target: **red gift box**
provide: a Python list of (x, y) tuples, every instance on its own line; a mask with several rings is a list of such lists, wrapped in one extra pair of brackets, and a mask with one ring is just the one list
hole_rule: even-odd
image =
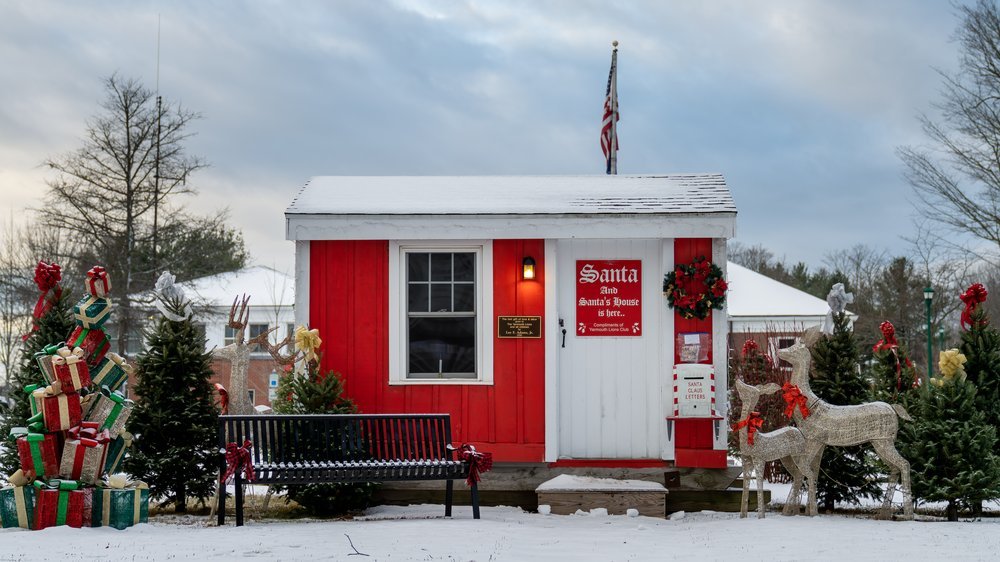
[(105, 268), (101, 266), (95, 266), (87, 272), (86, 286), (88, 293), (96, 297), (104, 297), (110, 292), (111, 288), (110, 281)]
[(35, 530), (43, 529), (48, 527), (64, 525), (76, 528), (90, 526), (93, 496), (93, 488), (81, 489), (79, 482), (63, 480), (50, 480), (47, 484), (37, 481), (34, 484), (36, 488), (35, 511)]
[(16, 429), (11, 433), (18, 436), (16, 442), (21, 468), (24, 474), (29, 480), (45, 477), (50, 478), (56, 476), (59, 471), (59, 437), (55, 434), (30, 433), (22, 429), (21, 433)]
[(75, 393), (64, 393), (51, 396), (44, 396), (42, 403), (42, 410), (45, 427), (48, 431), (63, 431), (80, 424), (82, 417), (81, 397)]
[(85, 353), (87, 365), (94, 366), (103, 359), (106, 354), (110, 349), (110, 343), (105, 333), (101, 329), (97, 328), (88, 329), (80, 326), (76, 326), (67, 341), (66, 345), (74, 348), (78, 347), (82, 348)]
[(77, 391), (90, 385), (91, 381), (90, 371), (85, 360), (85, 351), (78, 346), (72, 350), (68, 347), (61, 347), (51, 361), (56, 379), (60, 382), (63, 392)]

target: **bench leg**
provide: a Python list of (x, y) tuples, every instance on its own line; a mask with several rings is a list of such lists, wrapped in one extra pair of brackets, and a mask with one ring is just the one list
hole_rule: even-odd
[(236, 526), (243, 526), (243, 502), (244, 498), (243, 489), (243, 480), (241, 471), (237, 471), (235, 479), (236, 517)]
[(218, 511), (217, 518), (219, 527), (225, 525), (225, 510), (226, 488), (225, 482), (221, 480), (221, 474), (218, 483), (218, 503), (217, 507)]
[(474, 519), (480, 519), (479, 499), (477, 482), (473, 482), (470, 489), (471, 495), (471, 499)]
[(454, 486), (454, 480), (448, 479), (446, 485), (445, 510), (445, 517), (452, 517), (453, 490)]

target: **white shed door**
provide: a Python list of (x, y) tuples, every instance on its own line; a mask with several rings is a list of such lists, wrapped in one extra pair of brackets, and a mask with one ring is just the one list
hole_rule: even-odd
[[(636, 459), (661, 458), (664, 421), (662, 360), (664, 356), (661, 338), (664, 306), (662, 296), (662, 240), (573, 240), (557, 241), (557, 299), (559, 316), (566, 330), (565, 340), (560, 333), (554, 344), (558, 346), (558, 446), (560, 458), (591, 459), (603, 458)], [(581, 269), (592, 261), (597, 265), (584, 271), (583, 276), (593, 280), (595, 274), (604, 275), (610, 288), (604, 290), (606, 298), (613, 298), (633, 288), (620, 285), (627, 280), (630, 271), (612, 270), (601, 272), (600, 263), (618, 265), (634, 264), (637, 259), (641, 264), (641, 324), (638, 335), (619, 335), (624, 330), (634, 330), (635, 309), (599, 305), (594, 309), (593, 283), (581, 282)], [(601, 321), (609, 315), (629, 318), (626, 326), (610, 328)], [(580, 334), (589, 327), (597, 327), (589, 334)], [(595, 321), (597, 310), (605, 310)], [(578, 282), (583, 296), (578, 298)], [(599, 334), (600, 330), (617, 335)]]

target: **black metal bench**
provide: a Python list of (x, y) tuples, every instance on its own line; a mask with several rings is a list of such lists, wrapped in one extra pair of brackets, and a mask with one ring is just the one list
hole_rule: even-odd
[[(219, 417), (219, 445), (224, 450), (227, 443), (250, 441), (255, 484), (290, 484), (446, 480), (445, 516), (452, 516), (453, 480), (468, 478), (471, 464), (454, 459), (451, 437), (450, 416), (446, 414), (346, 414), (342, 415), (258, 415), (248, 416), (224, 415)], [(243, 525), (243, 476), (238, 470), (235, 478), (236, 526)], [(225, 483), (219, 487), (218, 522), (220, 526), (225, 524)], [(470, 489), (474, 519), (480, 518), (477, 484), (473, 482)], [(225, 457), (221, 455), (220, 480), (226, 469)]]

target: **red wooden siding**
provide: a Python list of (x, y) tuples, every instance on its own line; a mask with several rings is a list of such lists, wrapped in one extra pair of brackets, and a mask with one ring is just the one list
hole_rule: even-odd
[[(451, 413), (454, 443), (470, 442), (493, 454), (496, 461), (541, 462), (544, 452), (544, 336), (540, 339), (495, 339), (496, 315), (544, 315), (544, 242), (540, 240), (498, 240), (493, 243), (494, 316), (485, 322), (494, 338), (494, 384), (490, 386), (449, 385), (388, 385), (388, 315), (396, 311), (388, 311), (388, 241), (311, 241), (310, 246), (310, 322), (312, 328), (318, 328), (323, 339), (322, 368), (342, 372), (347, 393), (363, 413)], [(522, 260), (527, 255), (536, 260), (536, 280), (520, 280)]]
[[(708, 419), (676, 420), (675, 461), (676, 466), (684, 467), (726, 468), (726, 451), (713, 451), (713, 421)], [(675, 264), (690, 264), (697, 256), (712, 260), (712, 239), (706, 238), (681, 239), (674, 240), (674, 256)], [(674, 315), (674, 337), (682, 333), (701, 332), (713, 335), (712, 314), (703, 320), (682, 318), (675, 310)], [(680, 363), (680, 348), (675, 344), (674, 364)], [(713, 350), (710, 346), (707, 363), (713, 363)]]
[[(708, 238), (691, 238), (687, 239), (679, 238), (674, 240), (674, 264), (689, 264), (697, 257), (704, 256), (707, 260), (712, 260), (712, 240)], [(675, 341), (677, 335), (681, 333), (702, 332), (712, 334), (712, 319), (711, 315), (702, 320), (694, 319), (685, 319), (674, 311)], [(680, 363), (680, 348), (674, 345), (675, 353), (674, 363)], [(710, 347), (709, 352), (708, 363), (713, 362), (712, 351)]]

